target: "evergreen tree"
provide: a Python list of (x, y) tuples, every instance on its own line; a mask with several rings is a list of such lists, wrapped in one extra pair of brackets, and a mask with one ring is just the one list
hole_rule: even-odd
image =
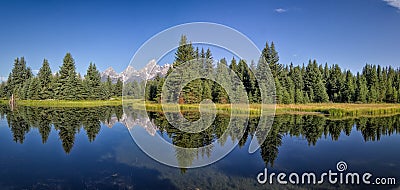
[(350, 70), (346, 71), (346, 78), (344, 84), (344, 89), (342, 97), (342, 101), (347, 103), (354, 102), (355, 98), (355, 88), (354, 77)]
[[(125, 86), (124, 95), (139, 98), (145, 96), (146, 100), (161, 102), (161, 98), (179, 98), (179, 103), (198, 103), (205, 99), (211, 99), (219, 103), (227, 103), (231, 102), (227, 94), (236, 94), (238, 89), (243, 84), (247, 93), (248, 100), (252, 103), (258, 103), (262, 99), (275, 96), (276, 102), (285, 104), (294, 103), (325, 102), (350, 102), (367, 103), (381, 102), (396, 103), (400, 102), (400, 70), (382, 66), (365, 64), (362, 71), (355, 76), (348, 70), (342, 71), (339, 65), (335, 64), (329, 67), (327, 63), (319, 66), (316, 61), (309, 61), (308, 66), (293, 66), (293, 64), (285, 65), (279, 63), (279, 57), (274, 44), (266, 44), (257, 66), (252, 59), (250, 66), (243, 60), (236, 61), (234, 56), (228, 69), (226, 59), (221, 59), (214, 68), (210, 49), (205, 50), (193, 47), (191, 43), (187, 41), (186, 36), (182, 36), (176, 53), (173, 65), (167, 73), (173, 80), (167, 87), (174, 92), (168, 97), (161, 97), (162, 88), (164, 84), (165, 78), (160, 76), (148, 81), (135, 81)], [(95, 64), (91, 63), (84, 78), (75, 71), (75, 62), (70, 53), (66, 53), (59, 71), (53, 77), (48, 61), (44, 60), (37, 77), (33, 76), (31, 69), (27, 67), (24, 57), (15, 59), (13, 68), (6, 83), (0, 83), (0, 98), (9, 97), (13, 94), (20, 99), (62, 99), (69, 100), (92, 99), (108, 99), (112, 96), (121, 96), (123, 88), (123, 83), (120, 79), (114, 85), (109, 76), (106, 82), (101, 82), (100, 73), (97, 69)], [(190, 82), (178, 93), (181, 83), (199, 74), (205, 76), (214, 77), (219, 83), (204, 79), (197, 79)], [(184, 63), (190, 63), (184, 66), (187, 72), (174, 72), (174, 76), (170, 76), (172, 69), (178, 68)], [(260, 90), (261, 86), (267, 89), (267, 96), (262, 98)], [(226, 80), (235, 74), (242, 81)], [(275, 83), (275, 89), (267, 87), (273, 83)]]
[(122, 97), (123, 83), (120, 79), (118, 79), (116, 85), (115, 83), (114, 92), (114, 96), (120, 97), (121, 95)]
[(62, 91), (62, 85), (59, 75), (58, 71), (53, 78), (52, 81), (53, 97), (55, 99), (62, 99), (62, 94), (61, 89)]
[(24, 82), (31, 78), (32, 77), (32, 73), (29, 67), (26, 67), (26, 63), (24, 57), (20, 57), (22, 58), (17, 58), (15, 59), (13, 68), (8, 78), (7, 83), (6, 89), (7, 93), (7, 97), (10, 97), (13, 93), (17, 96), (19, 95), (15, 93), (18, 91), (17, 90), (22, 88), (24, 84)]
[(50, 99), (53, 97), (52, 80), (52, 74), (48, 61), (45, 59), (44, 58), (43, 64), (38, 73), (39, 87), (39, 99), (43, 99), (42, 100), (46, 99)]
[[(227, 62), (225, 58), (223, 58), (218, 62), (216, 70), (216, 75), (215, 77), (217, 81), (221, 81), (221, 84), (215, 83), (214, 82), (213, 91), (213, 96), (214, 101), (220, 103), (224, 104), (229, 103), (229, 97), (227, 93), (227, 91), (231, 91), (232, 84), (232, 80), (225, 80), (229, 78), (229, 72)], [(225, 87), (226, 89), (222, 88)]]
[(6, 83), (5, 82), (1, 82), (0, 87), (0, 98), (2, 99), (6, 97)]
[(102, 97), (101, 83), (101, 78), (100, 73), (97, 69), (96, 65), (92, 63), (90, 63), (86, 74), (83, 83), (83, 85), (85, 89), (88, 93), (88, 98), (93, 100), (97, 99), (101, 99), (104, 97)]
[(209, 84), (210, 84), (209, 80), (203, 80), (202, 83), (203, 81), (202, 88), (203, 86), (202, 93), (202, 99), (208, 99), (212, 100), (213, 99), (212, 97), (212, 93), (211, 88)]
[[(180, 95), (179, 89), (181, 85), (181, 82), (190, 79), (191, 72), (175, 72), (174, 76), (170, 76), (172, 69), (180, 68), (179, 66), (190, 61), (193, 61), (195, 57), (195, 53), (192, 44), (188, 42), (186, 36), (182, 35), (179, 44), (179, 46), (175, 55), (175, 60), (172, 66), (167, 73), (171, 81), (167, 84), (167, 88), (171, 91), (170, 97), (163, 97), (170, 102), (178, 97), (180, 102), (181, 103), (185, 102), (190, 103), (195, 103), (195, 100), (201, 98), (201, 94), (199, 89), (201, 88), (200, 80), (193, 81), (184, 87)], [(194, 68), (193, 73), (199, 70)]]
[[(201, 69), (204, 71), (203, 76), (207, 77), (211, 77), (214, 75), (213, 58), (210, 49), (207, 49), (206, 53), (204, 55), (204, 51), (202, 48), (202, 52), (201, 57), (205, 56), (203, 62), (204, 66), (203, 64), (204, 69)], [(212, 101), (212, 91), (211, 87), (213, 86), (213, 81), (206, 79), (202, 79), (201, 82), (202, 89), (198, 89), (201, 91), (202, 95), (202, 99), (211, 99)]]
[(295, 92), (295, 102), (296, 104), (300, 104), (305, 103), (304, 96), (304, 95), (301, 89), (296, 89)]
[(303, 91), (304, 87), (303, 74), (301, 71), (303, 70), (299, 67), (301, 66), (297, 66), (292, 69), (291, 69), (289, 74), (292, 81), (293, 81), (295, 92), (294, 102), (297, 103), (304, 103), (304, 93)]
[(376, 66), (374, 66), (367, 64), (363, 69), (363, 75), (365, 76), (367, 83), (368, 89), (367, 100), (369, 103), (373, 103), (377, 101), (378, 99), (378, 78)]
[(272, 42), (270, 47), (268, 46), (268, 42), (267, 42), (265, 47), (262, 52), (262, 55), (265, 60), (268, 64), (272, 74), (274, 78), (278, 77), (279, 80), (279, 76), (282, 69), (282, 65), (280, 64), (279, 63), (279, 57), (277, 52), (275, 48), (274, 42)]
[(207, 50), (205, 54), (205, 64), (204, 66), (205, 76), (209, 75), (210, 76), (212, 75), (214, 70), (213, 63), (213, 59), (212, 54), (210, 50), (211, 49), (207, 49)]
[[(387, 80), (387, 74), (384, 68), (383, 68), (379, 65), (377, 65), (377, 76), (378, 80), (377, 91), (377, 101), (379, 102), (383, 102), (385, 100), (386, 96), (387, 85), (386, 85), (388, 81)], [(391, 90), (393, 90), (392, 88)]]
[(386, 84), (386, 93), (385, 102), (396, 103), (398, 102), (398, 83), (396, 80), (396, 74), (393, 68), (392, 67), (388, 67), (386, 73), (387, 71)]
[(305, 86), (305, 91), (308, 92), (310, 101), (313, 102), (327, 102), (329, 99), (328, 95), (326, 91), (325, 84), (323, 83), (322, 76), (319, 69), (316, 61), (311, 62), (311, 60), (310, 59), (309, 63), (306, 68), (304, 80)]
[(104, 83), (103, 84), (101, 88), (104, 90), (101, 92), (101, 96), (102, 98), (100, 99), (106, 100), (110, 99), (114, 91), (112, 82), (110, 76), (108, 76), (107, 79), (108, 80)]
[(164, 84), (165, 80), (164, 78), (160, 78), (157, 86), (156, 97), (158, 103), (161, 103), (162, 98), (161, 96), (162, 88)]
[(75, 99), (73, 100), (80, 100), (87, 99), (88, 97), (88, 92), (86, 87), (83, 82), (83, 80), (80, 74), (79, 72), (76, 78), (76, 85), (75, 89), (76, 87)]
[(60, 78), (63, 83), (61, 90), (62, 94), (62, 99), (67, 100), (77, 100), (78, 88), (78, 80), (76, 76), (75, 77), (75, 72), (72, 70), (70, 70), (68, 75), (70, 75), (64, 80), (62, 80), (61, 76)]
[(40, 85), (38, 79), (39, 78), (32, 77), (34, 78), (30, 78), (27, 82), (28, 86), (26, 93), (26, 99), (33, 100), (37, 100), (39, 99), (39, 95)]
[(335, 102), (341, 102), (341, 94), (343, 90), (344, 80), (343, 80), (341, 68), (336, 64), (334, 64), (331, 69), (329, 73), (329, 77), (327, 81), (327, 91), (329, 98), (330, 101)]
[[(231, 76), (235, 74), (236, 75), (240, 78), (240, 76), (238, 74), (238, 66), (235, 58), (233, 57), (231, 61), (231, 63), (229, 67), (231, 71), (231, 73), (230, 71), (231, 77), (229, 78), (233, 79), (231, 81), (231, 85), (232, 85), (230, 90), (232, 94), (234, 94), (233, 98), (234, 97), (236, 97), (236, 100), (234, 101), (240, 101), (240, 98), (244, 98), (239, 96), (237, 91), (240, 85), (241, 85), (241, 81), (235, 80), (235, 77)], [(232, 99), (231, 101), (233, 101)]]
[(58, 82), (60, 83), (59, 90), (59, 98), (61, 99), (70, 100), (74, 100), (76, 99), (77, 91), (77, 75), (75, 69), (75, 62), (70, 53), (67, 53), (64, 58), (63, 61), (63, 65), (60, 67), (59, 76)]
[(395, 103), (397, 100), (397, 96), (396, 89), (397, 88), (393, 87), (393, 83), (392, 79), (389, 79), (387, 83), (387, 90), (385, 94), (385, 102), (391, 103)]

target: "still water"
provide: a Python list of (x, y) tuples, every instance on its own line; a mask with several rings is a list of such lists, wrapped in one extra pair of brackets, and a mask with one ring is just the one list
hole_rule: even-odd
[[(254, 154), (248, 154), (248, 147), (258, 122), (258, 118), (250, 118), (243, 137), (232, 135), (225, 139), (220, 138), (229, 120), (229, 116), (218, 114), (211, 129), (197, 135), (182, 133), (170, 125), (163, 114), (156, 112), (147, 112), (148, 118), (143, 117), (143, 112), (134, 110), (125, 114), (122, 106), (112, 107), (80, 108), (54, 108), (20, 107), (12, 111), (5, 105), (0, 105), (0, 189), (272, 189), (366, 189), (397, 189), (400, 185), (371, 185), (367, 186), (341, 185), (296, 185), (258, 184), (256, 176), (267, 167), (269, 172), (301, 173), (306, 172), (314, 172), (318, 174), (336, 169), (336, 165), (340, 160), (347, 163), (347, 171), (364, 173), (369, 172), (375, 177), (394, 177), (400, 182), (400, 116), (393, 116), (369, 118), (353, 118), (331, 119), (315, 115), (280, 115), (275, 118), (266, 140)], [(208, 166), (195, 169), (175, 168), (161, 164), (147, 156), (135, 143), (131, 136), (132, 129), (126, 126), (142, 129), (148, 135), (161, 135), (166, 140), (182, 147), (198, 147), (218, 141), (219, 146), (224, 146), (224, 141), (235, 141), (240, 143), (234, 150), (221, 160)], [(180, 163), (190, 163), (198, 157), (207, 157), (214, 152), (210, 150), (176, 160)], [(187, 113), (184, 117), (197, 119), (197, 113)]]

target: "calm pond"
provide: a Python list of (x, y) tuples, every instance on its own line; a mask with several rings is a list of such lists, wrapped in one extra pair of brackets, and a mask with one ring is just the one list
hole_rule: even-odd
[[(217, 114), (212, 126), (203, 132), (195, 135), (180, 132), (169, 124), (164, 115), (158, 112), (126, 111), (121, 106), (113, 107), (79, 108), (55, 108), (19, 107), (12, 111), (5, 105), (0, 105), (0, 189), (268, 189), (306, 189), (310, 188), (319, 189), (390, 189), (399, 188), (399, 185), (379, 185), (357, 186), (347, 184), (295, 185), (277, 185), (276, 181), (272, 184), (258, 184), (256, 176), (267, 167), (269, 173), (295, 173), (313, 172), (318, 175), (329, 170), (337, 172), (337, 162), (346, 161), (348, 172), (371, 173), (374, 177), (393, 177), (400, 181), (400, 116), (347, 119), (334, 119), (313, 115), (277, 115), (266, 139), (259, 150), (252, 154), (248, 153), (248, 147), (260, 118), (249, 118), (247, 127), (243, 125), (245, 132), (243, 137), (232, 135), (220, 138), (229, 123), (230, 116)], [(235, 141), (239, 144), (227, 156), (213, 164), (195, 169), (174, 168), (157, 162), (145, 154), (132, 139), (131, 133), (136, 131), (144, 131), (143, 135), (160, 135), (169, 142), (182, 147), (199, 147), (216, 142), (217, 146), (225, 146), (225, 141)], [(177, 157), (178, 163), (191, 163), (198, 158), (211, 156), (213, 152), (212, 147), (210, 150), (185, 157)], [(187, 113), (184, 117), (196, 120), (198, 113)], [(147, 114), (148, 118), (142, 115)]]

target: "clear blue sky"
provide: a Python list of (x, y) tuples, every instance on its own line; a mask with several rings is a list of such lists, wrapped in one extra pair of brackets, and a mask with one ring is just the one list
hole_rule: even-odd
[(366, 63), (400, 66), (400, 0), (307, 0), (295, 1), (291, 0), (219, 1), (145, 1), (141, 2), (131, 1), (66, 1), (52, 0), (38, 1), (4, 0), (0, 2), (0, 76), (6, 77), (12, 68), (13, 60), (17, 57), (24, 56), (29, 66), (34, 70), (39, 69), (44, 57), (49, 60), (53, 72), (57, 70), (62, 63), (62, 59), (66, 52), (71, 52), (76, 62), (78, 72), (84, 73), (90, 61), (97, 63), (99, 70), (104, 70), (110, 66), (119, 72), (125, 69), (137, 49), (148, 39), (159, 32), (175, 25), (190, 22), (213, 22), (227, 25), (247, 35), (261, 50), (266, 41), (274, 41), (280, 54), (281, 63), (287, 63), (301, 64), (309, 59), (317, 59), (319, 63), (338, 63), (341, 67), (357, 71)]

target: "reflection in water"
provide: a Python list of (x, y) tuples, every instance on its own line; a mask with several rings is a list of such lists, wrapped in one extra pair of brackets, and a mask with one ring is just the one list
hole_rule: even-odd
[[(4, 154), (0, 154), (0, 175), (5, 185), (24, 184), (25, 189), (32, 189), (32, 183), (36, 182), (45, 189), (55, 189), (59, 187), (82, 187), (80, 183), (84, 183), (85, 189), (93, 189), (113, 187), (119, 189), (247, 189), (251, 187), (255, 189), (263, 189), (267, 187), (256, 185), (255, 176), (266, 164), (273, 171), (298, 171), (314, 169), (321, 170), (331, 169), (338, 160), (343, 158), (356, 170), (370, 169), (384, 176), (397, 176), (399, 155), (392, 151), (398, 143), (397, 139), (383, 137), (399, 133), (400, 116), (335, 120), (313, 115), (276, 115), (273, 127), (269, 130), (267, 138), (256, 155), (248, 155), (247, 148), (260, 119), (252, 117), (248, 119), (235, 118), (240, 125), (235, 126), (239, 130), (245, 128), (244, 136), (239, 136), (233, 131), (226, 136), (222, 135), (226, 129), (231, 118), (227, 115), (217, 114), (214, 123), (203, 132), (196, 134), (183, 133), (170, 125), (162, 113), (133, 110), (123, 113), (122, 107), (73, 108), (55, 108), (19, 107), (12, 112), (5, 106), (0, 105), (1, 129), (11, 131), (12, 138), (16, 143), (2, 142)], [(212, 156), (215, 149), (232, 141), (240, 142), (238, 148), (221, 161), (207, 167), (197, 169), (179, 170), (165, 166), (147, 157), (132, 141), (122, 125), (108, 130), (105, 126), (112, 127), (117, 121), (126, 126), (143, 128), (144, 134), (149, 136), (160, 135), (166, 140), (176, 145), (187, 147), (199, 147), (213, 143), (216, 145), (204, 151), (187, 154), (176, 152), (177, 160), (181, 166), (188, 166), (196, 159)], [(55, 140), (58, 136), (66, 153), (72, 150), (74, 143), (81, 145), (80, 138), (101, 144), (92, 143), (88, 146), (75, 146), (75, 151), (68, 155), (68, 159), (54, 153), (54, 146), (61, 148)], [(36, 139), (25, 136), (37, 129), (43, 143), (50, 145), (43, 151), (20, 146), (19, 143), (40, 148), (46, 145), (32, 143), (29, 139)], [(344, 151), (349, 145), (351, 150), (360, 149), (358, 152), (342, 154), (335, 157), (329, 152)], [(195, 120), (199, 118), (199, 112), (183, 112), (185, 118)], [(279, 186), (276, 188), (303, 188), (300, 186)], [(359, 141), (381, 141), (378, 143), (362, 143)], [(311, 150), (321, 144), (326, 144), (314, 150), (316, 155)], [(22, 173), (26, 175), (29, 170), (29, 177), (20, 177)], [(377, 156), (369, 156), (375, 151), (379, 152)], [(327, 154), (321, 159), (317, 154)], [(87, 136), (78, 136), (79, 131)], [(70, 186), (71, 181), (78, 184)], [(82, 171), (76, 176), (76, 170)], [(317, 161), (322, 163), (316, 166)], [(33, 178), (34, 182), (27, 180)]]
[[(400, 131), (400, 115), (387, 117), (376, 117), (350, 118), (342, 120), (332, 120), (323, 116), (313, 115), (277, 115), (271, 129), (261, 131), (268, 131), (267, 137), (260, 148), (260, 152), (265, 164), (273, 167), (279, 152), (279, 148), (282, 144), (283, 137), (288, 135), (292, 137), (304, 138), (308, 143), (309, 146), (315, 146), (319, 139), (330, 137), (334, 141), (339, 140), (340, 135), (350, 136), (353, 126), (358, 131), (360, 131), (365, 141), (371, 141), (380, 140), (381, 135), (387, 135), (398, 134)], [(237, 130), (246, 126), (244, 136), (240, 136), (238, 132), (232, 132), (227, 136), (221, 136), (228, 126), (230, 119), (229, 115), (221, 114), (217, 114), (213, 124), (208, 128), (200, 133), (192, 134), (181, 131), (169, 124), (165, 116), (160, 112), (147, 112), (136, 110), (131, 110), (128, 117), (133, 117), (133, 120), (140, 120), (144, 118), (144, 114), (148, 114), (151, 121), (150, 126), (155, 126), (163, 138), (177, 146), (193, 148), (205, 146), (217, 141), (219, 146), (224, 146), (228, 138), (233, 141), (238, 141), (241, 148), (245, 146), (245, 144), (254, 134), (260, 118), (249, 118), (247, 122), (245, 118), (235, 117), (236, 123), (241, 123), (235, 126)], [(176, 157), (182, 168), (190, 165), (194, 159), (205, 156), (210, 157), (213, 151), (211, 146), (204, 152), (192, 152), (192, 154), (177, 152)], [(199, 112), (183, 112), (184, 118), (195, 120), (199, 118)]]
[[(246, 143), (254, 134), (260, 118), (241, 119), (241, 117), (235, 117), (235, 129), (240, 130), (248, 124), (245, 130), (244, 136), (239, 136), (240, 133), (233, 131), (229, 131), (228, 135), (223, 135), (231, 119), (228, 115), (218, 114), (210, 127), (199, 133), (190, 133), (181, 131), (169, 124), (165, 116), (160, 112), (147, 112), (136, 110), (131, 110), (127, 113), (123, 113), (122, 106), (108, 107), (80, 108), (57, 108), (25, 107), (21, 106), (17, 109), (11, 112), (7, 105), (0, 105), (0, 112), (1, 118), (6, 118), (15, 142), (24, 143), (26, 134), (34, 128), (37, 128), (42, 138), (42, 143), (46, 143), (52, 129), (57, 131), (63, 146), (64, 151), (68, 153), (72, 150), (74, 143), (76, 134), (83, 128), (90, 142), (94, 141), (101, 128), (101, 122), (111, 128), (117, 122), (133, 127), (138, 126), (144, 127), (149, 135), (153, 136), (158, 132), (166, 140), (179, 147), (192, 148), (202, 147), (217, 142), (217, 145), (223, 147), (228, 140), (239, 142), (239, 147), (244, 147)], [(353, 128), (360, 131), (365, 141), (379, 141), (382, 135), (390, 135), (399, 133), (400, 121), (400, 116), (349, 119), (341, 120), (331, 120), (325, 117), (313, 115), (281, 115), (276, 116), (271, 130), (269, 130), (267, 138), (261, 146), (260, 153), (266, 165), (274, 166), (274, 162), (278, 156), (279, 148), (282, 144), (282, 138), (287, 135), (302, 138), (307, 140), (309, 146), (316, 146), (318, 139), (330, 137), (333, 141), (337, 141), (342, 134), (349, 136)], [(190, 152), (179, 152), (179, 149), (176, 150), (176, 158), (179, 164), (184, 168), (191, 165), (194, 160), (203, 157), (210, 157), (213, 152), (213, 146), (208, 146), (200, 152), (194, 149)], [(199, 112), (183, 112), (185, 118), (194, 120), (199, 118)], [(148, 115), (150, 119), (144, 119), (144, 113)]]
[(113, 120), (119, 120), (122, 116), (123, 111), (122, 106), (85, 108), (54, 108), (28, 107), (20, 106), (12, 111), (8, 107), (7, 105), (0, 105), (0, 113), (2, 118), (6, 117), (8, 124), (13, 136), (13, 141), (23, 144), (25, 139), (26, 134), (34, 128), (37, 128), (42, 138), (42, 144), (46, 143), (53, 126), (58, 133), (62, 143), (63, 148), (66, 153), (70, 153), (73, 147), (75, 139), (75, 135), (83, 128), (86, 132), (88, 138), (90, 142), (94, 141), (101, 128), (101, 122), (105, 123), (109, 123)]

